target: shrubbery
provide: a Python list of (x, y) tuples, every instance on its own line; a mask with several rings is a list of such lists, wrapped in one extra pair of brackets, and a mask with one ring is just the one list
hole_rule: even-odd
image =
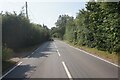
[(8, 60), (12, 57), (13, 53), (13, 50), (9, 48), (5, 47), (2, 49), (2, 60), (6, 61), (4, 60)]
[[(120, 35), (119, 37), (120, 31), (120, 2), (88, 2), (86, 5), (86, 9), (81, 10), (80, 9), (78, 14), (77, 12), (77, 15), (75, 19), (67, 15), (63, 15), (59, 17), (56, 23), (56, 26), (58, 26), (50, 31), (54, 31), (54, 33), (53, 34), (57, 32), (57, 33), (61, 34), (64, 39), (74, 43), (75, 44), (89, 47), (94, 48), (98, 48), (96, 49), (107, 51), (111, 53), (114, 52), (120, 52)], [(64, 31), (64, 35), (63, 33)]]
[(7, 60), (12, 56), (13, 52), (14, 51), (19, 49), (28, 47), (40, 44), (48, 40), (49, 40), (49, 30), (46, 25), (45, 27), (44, 25), (42, 26), (38, 24), (31, 23), (29, 19), (27, 19), (23, 13), (18, 14), (18, 16), (14, 11), (14, 14), (6, 12), (5, 14), (2, 14), (2, 39), (3, 43), (2, 41), (3, 50), (2, 52), (3, 60)]
[(3, 46), (8, 46), (6, 47), (11, 48), (15, 50), (21, 48), (32, 46), (38, 44), (39, 44), (49, 39), (49, 31), (47, 27), (48, 26), (42, 26), (38, 24), (30, 23), (29, 19), (26, 18), (22, 13), (18, 15), (14, 13), (14, 14), (9, 13), (7, 12), (6, 14), (2, 14), (2, 32), (3, 42)]

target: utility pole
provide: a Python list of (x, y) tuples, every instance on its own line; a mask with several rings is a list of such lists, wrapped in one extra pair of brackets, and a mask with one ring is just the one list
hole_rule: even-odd
[(26, 1), (26, 16), (28, 20), (28, 6)]

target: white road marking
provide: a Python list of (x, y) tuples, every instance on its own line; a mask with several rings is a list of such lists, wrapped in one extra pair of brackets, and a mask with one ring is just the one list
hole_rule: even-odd
[(35, 50), (36, 52), (39, 48), (39, 47)]
[[(35, 54), (33, 53), (39, 49), (39, 48), (39, 47), (31, 53), (31, 54)], [(29, 58), (31, 56), (29, 55), (26, 57)]]
[(71, 75), (64, 61), (62, 61), (63, 66), (66, 72), (69, 79), (72, 80), (73, 80)]
[(113, 65), (120, 68), (120, 66), (111, 62), (99, 57), (89, 53), (85, 51), (78, 48), (76, 48), (72, 46), (70, 46), (68, 43), (69, 46), (77, 50), (81, 51), (87, 54), (99, 59), (103, 61)]
[(57, 52), (60, 57), (61, 55), (57, 49)]
[(27, 58), (30, 58), (30, 55), (28, 55)]
[(61, 56), (61, 55), (58, 50), (56, 45), (54, 41), (54, 45), (57, 50), (58, 55)]
[(57, 50), (57, 47), (54, 41), (54, 45)]
[(10, 73), (12, 71), (21, 64), (23, 63), (21, 62), (20, 62), (14, 67), (1, 77), (0, 76), (0, 80)]
[(34, 54), (34, 52), (31, 53)]

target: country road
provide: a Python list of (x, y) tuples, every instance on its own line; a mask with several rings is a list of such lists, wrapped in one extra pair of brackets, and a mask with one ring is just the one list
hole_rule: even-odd
[[(43, 44), (37, 49), (27, 57), (20, 60), (19, 64), (13, 69), (5, 75), (3, 79), (8, 78), (12, 80), (11, 78), (22, 78), (22, 79), (26, 78), (30, 79), (31, 78), (69, 78), (67, 79), (73, 78), (112, 78), (108, 80), (114, 80), (114, 78), (118, 78), (118, 67), (115, 66), (109, 63), (92, 56), (85, 53), (70, 46), (64, 42), (58, 40), (54, 40), (56, 41), (47, 42)], [(90, 79), (86, 79), (88, 80)]]

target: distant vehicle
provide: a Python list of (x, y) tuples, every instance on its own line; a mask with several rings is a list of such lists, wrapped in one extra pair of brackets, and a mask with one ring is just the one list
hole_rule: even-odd
[(54, 41), (54, 39), (50, 38), (49, 41)]

